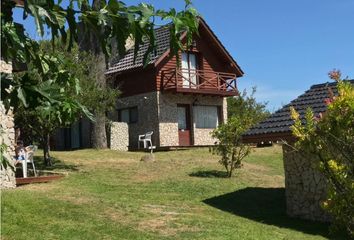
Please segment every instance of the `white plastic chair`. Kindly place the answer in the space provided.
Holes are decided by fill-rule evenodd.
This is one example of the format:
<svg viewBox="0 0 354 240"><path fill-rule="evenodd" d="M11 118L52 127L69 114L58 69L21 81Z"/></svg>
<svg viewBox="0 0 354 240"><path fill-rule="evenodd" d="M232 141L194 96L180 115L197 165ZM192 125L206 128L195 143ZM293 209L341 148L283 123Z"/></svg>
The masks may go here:
<svg viewBox="0 0 354 240"><path fill-rule="evenodd" d="M28 149L26 153L26 159L22 161L23 177L26 178L27 176L27 163L31 163L32 164L33 172L34 170L34 175L37 176L36 169L34 163L33 156L34 158L34 153L37 149L37 146L33 145L29 145L31 146L27 146L26 149Z"/></svg>
<svg viewBox="0 0 354 240"><path fill-rule="evenodd" d="M152 142L151 138L153 134L153 131L149 131L151 132L148 132L143 135L139 135L138 140L138 149L140 149L140 142L144 142L143 143L144 148L148 148L148 143L150 143L150 147L152 147Z"/></svg>

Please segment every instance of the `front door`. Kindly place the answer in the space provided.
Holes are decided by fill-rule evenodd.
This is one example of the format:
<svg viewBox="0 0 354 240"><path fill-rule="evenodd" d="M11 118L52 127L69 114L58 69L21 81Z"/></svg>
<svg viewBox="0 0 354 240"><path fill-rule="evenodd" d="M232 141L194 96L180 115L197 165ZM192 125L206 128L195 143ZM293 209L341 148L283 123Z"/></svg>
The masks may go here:
<svg viewBox="0 0 354 240"><path fill-rule="evenodd" d="M190 113L190 109L189 105L179 105L177 106L178 112L178 130L179 142L179 146L190 146L191 144L191 140Z"/></svg>

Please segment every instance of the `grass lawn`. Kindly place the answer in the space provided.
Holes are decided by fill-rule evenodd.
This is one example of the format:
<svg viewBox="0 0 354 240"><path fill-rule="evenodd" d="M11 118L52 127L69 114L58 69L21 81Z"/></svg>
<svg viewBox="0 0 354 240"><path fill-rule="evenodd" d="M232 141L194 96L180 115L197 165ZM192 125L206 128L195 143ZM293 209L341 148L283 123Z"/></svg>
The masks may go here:
<svg viewBox="0 0 354 240"><path fill-rule="evenodd" d="M159 239L299 239L328 239L328 226L325 224L288 218L285 213L284 180L281 147L255 149L244 163L244 167L231 179L224 178L223 169L217 163L218 157L210 154L207 149L195 149L155 153L156 162L139 162L143 153L119 152L108 150L83 150L68 152L52 152L57 161L54 170L69 173L64 179L49 183L25 185L13 190L2 190L1 234L4 239Z"/></svg>

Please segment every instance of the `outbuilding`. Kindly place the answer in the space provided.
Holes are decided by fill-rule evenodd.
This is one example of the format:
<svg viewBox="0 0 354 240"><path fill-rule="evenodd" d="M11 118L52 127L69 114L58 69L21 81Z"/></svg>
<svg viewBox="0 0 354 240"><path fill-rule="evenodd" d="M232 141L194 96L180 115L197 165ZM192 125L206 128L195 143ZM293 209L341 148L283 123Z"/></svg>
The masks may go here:
<svg viewBox="0 0 354 240"><path fill-rule="evenodd" d="M283 143L283 158L285 174L285 186L287 213L290 216L313 220L326 221L330 220L329 216L325 213L321 207L321 201L326 197L327 183L325 179L313 160L315 156L308 154L303 151L297 151L292 147L296 140L293 136L290 128L294 123L290 116L290 106L294 107L300 115L301 119L305 121L305 113L307 108L311 108L316 116L326 111L327 107L325 101L331 94L338 95L337 82L327 83L314 85L308 90L297 98L277 111L268 118L250 129L244 136L244 141L250 143L258 143L271 141L275 142L277 141ZM354 84L354 80L347 80L351 83Z"/></svg>

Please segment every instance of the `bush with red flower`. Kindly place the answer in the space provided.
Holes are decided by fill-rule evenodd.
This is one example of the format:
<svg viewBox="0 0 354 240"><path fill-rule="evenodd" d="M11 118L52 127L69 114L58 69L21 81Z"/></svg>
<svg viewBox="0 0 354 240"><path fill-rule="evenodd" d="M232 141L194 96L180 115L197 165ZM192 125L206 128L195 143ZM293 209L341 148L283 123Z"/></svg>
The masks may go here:
<svg viewBox="0 0 354 240"><path fill-rule="evenodd" d="M324 101L327 105L327 112L315 117L312 110L308 108L305 118L305 123L302 122L298 113L292 108L291 113L294 123L291 130L298 140L295 145L299 149L304 150L317 156L315 161L328 181L329 186L327 199L322 204L323 208L330 213L333 218L333 226L338 229L345 228L352 238L354 235L354 86L349 82L341 79L340 71L334 70L329 73L330 78L337 81L338 92L338 96L334 96L330 91L330 97Z"/></svg>

